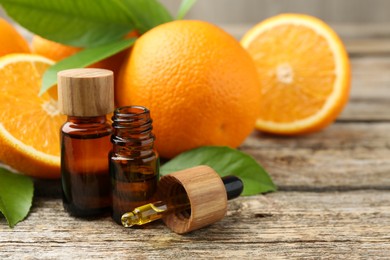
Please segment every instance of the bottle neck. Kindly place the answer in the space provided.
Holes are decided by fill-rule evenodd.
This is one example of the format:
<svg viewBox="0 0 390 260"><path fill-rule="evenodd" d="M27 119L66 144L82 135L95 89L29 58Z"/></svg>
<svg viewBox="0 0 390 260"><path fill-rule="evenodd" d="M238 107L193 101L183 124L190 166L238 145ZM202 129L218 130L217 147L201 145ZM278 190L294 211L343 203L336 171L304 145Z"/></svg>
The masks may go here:
<svg viewBox="0 0 390 260"><path fill-rule="evenodd" d="M153 148L155 137L152 132L152 120L150 117L150 113L148 109L140 106L129 106L125 107L121 107L115 110L112 118L113 134L110 141L113 143L113 152L125 156L144 156L153 153Z"/></svg>
<svg viewBox="0 0 390 260"><path fill-rule="evenodd" d="M67 122L73 123L76 124L103 124L107 122L107 119L105 115L101 116L86 117L72 116L68 116L67 118Z"/></svg>

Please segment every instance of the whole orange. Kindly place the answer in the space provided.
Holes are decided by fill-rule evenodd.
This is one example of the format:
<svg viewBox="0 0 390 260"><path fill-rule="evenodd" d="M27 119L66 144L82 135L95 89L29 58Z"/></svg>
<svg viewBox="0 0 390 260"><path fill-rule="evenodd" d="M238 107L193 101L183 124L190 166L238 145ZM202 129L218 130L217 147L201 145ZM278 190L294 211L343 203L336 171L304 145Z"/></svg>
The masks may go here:
<svg viewBox="0 0 390 260"><path fill-rule="evenodd" d="M82 48L66 45L59 43L43 38L38 35L34 35L32 39L32 52L50 59L54 61L59 61L72 55L82 50ZM122 63L127 55L128 50L124 50L114 55L93 64L87 67L94 68L98 68L107 69L113 71L115 76L119 75L119 71ZM49 90L49 94L55 99L57 99L57 89L58 88L54 87ZM138 35L135 31L133 31L126 35L127 38L134 37Z"/></svg>
<svg viewBox="0 0 390 260"><path fill-rule="evenodd" d="M259 114L260 90L258 78L254 63L248 54L233 37L219 28L209 23L201 21L179 20L157 26L140 37L135 43L132 53L122 65L118 81L117 105L143 105L150 109L152 117L157 149L161 156L165 158L170 158L184 151L204 145L221 145L233 147L239 146L253 129L256 119Z"/></svg>
<svg viewBox="0 0 390 260"><path fill-rule="evenodd" d="M5 20L1 18L0 19L0 56L1 56L12 53L31 53L28 43L17 31L12 25Z"/></svg>
<svg viewBox="0 0 390 260"><path fill-rule="evenodd" d="M34 35L32 39L31 45L32 47L32 52L35 54L41 55L54 61L59 61L80 51L82 48L70 46L58 43L41 37L37 35Z"/></svg>
<svg viewBox="0 0 390 260"><path fill-rule="evenodd" d="M55 61L59 61L72 55L82 50L82 48L66 45L49 40L41 37L37 35L34 35L32 41L32 52L43 56ZM92 68L100 68L112 70L116 75L119 71L119 68L125 57L127 53L126 51L122 51L112 56L88 66ZM135 35L133 32L126 37L134 37Z"/></svg>

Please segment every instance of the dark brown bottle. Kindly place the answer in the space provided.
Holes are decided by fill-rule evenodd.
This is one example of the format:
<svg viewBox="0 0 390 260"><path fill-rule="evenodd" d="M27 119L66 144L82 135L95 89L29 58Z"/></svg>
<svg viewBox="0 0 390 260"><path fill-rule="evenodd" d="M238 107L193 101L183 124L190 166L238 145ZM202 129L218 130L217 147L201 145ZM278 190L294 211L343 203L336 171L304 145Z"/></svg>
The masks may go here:
<svg viewBox="0 0 390 260"><path fill-rule="evenodd" d="M112 218L119 224L121 224L121 218L124 213L131 211L137 207L153 201L157 189L157 185L159 174L159 161L158 156L154 149L154 136L152 132L152 121L150 117L150 113L148 109L140 106L129 106L116 109L112 118L113 124L113 134L111 138L113 148L110 154L110 171L112 186Z"/></svg>
<svg viewBox="0 0 390 260"><path fill-rule="evenodd" d="M113 111L113 73L107 70L95 69L76 69L62 71L58 74L59 106L62 112L68 116L67 121L61 128L61 165L63 200L64 208L72 215L78 217L88 217L100 215L109 212L111 205L111 192L108 160L107 156L112 146L110 140L112 129L105 116Z"/></svg>

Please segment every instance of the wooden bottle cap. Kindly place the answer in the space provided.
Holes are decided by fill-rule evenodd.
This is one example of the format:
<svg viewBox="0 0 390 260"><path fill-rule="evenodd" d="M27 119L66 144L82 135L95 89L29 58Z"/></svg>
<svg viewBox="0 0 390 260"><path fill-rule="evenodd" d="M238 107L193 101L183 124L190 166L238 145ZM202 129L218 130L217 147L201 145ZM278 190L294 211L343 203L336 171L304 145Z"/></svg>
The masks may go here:
<svg viewBox="0 0 390 260"><path fill-rule="evenodd" d="M114 94L113 71L103 69L81 68L83 69L72 69L60 71L57 75L58 81L58 102L60 111L64 114L72 116L88 117L95 116L101 116L110 113L114 110Z"/></svg>
<svg viewBox="0 0 390 260"><path fill-rule="evenodd" d="M169 214L163 217L163 220L168 227L173 231L177 233L182 234L204 227L220 220L225 216L227 209L227 198L225 186L219 175L211 168L207 166L199 166L176 172L162 177L159 182L159 190L164 192L164 195L168 197L173 197L184 189L188 197L191 207L190 212L175 213Z"/></svg>

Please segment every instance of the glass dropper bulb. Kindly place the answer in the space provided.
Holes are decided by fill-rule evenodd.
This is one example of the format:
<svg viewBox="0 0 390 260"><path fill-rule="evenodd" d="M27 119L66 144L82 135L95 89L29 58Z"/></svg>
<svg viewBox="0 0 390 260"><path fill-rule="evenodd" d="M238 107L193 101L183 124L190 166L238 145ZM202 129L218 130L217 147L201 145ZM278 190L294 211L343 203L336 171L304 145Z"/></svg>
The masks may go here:
<svg viewBox="0 0 390 260"><path fill-rule="evenodd" d="M123 214L121 218L122 225L125 227L131 227L135 225L143 225L159 219L168 214L185 212L191 208L191 207L187 196L183 188L183 191L171 198L166 199L143 205L134 209L133 211ZM225 187L228 200L233 199L239 196L242 192L243 188L243 184L240 178L233 176L226 176L221 178Z"/></svg>

